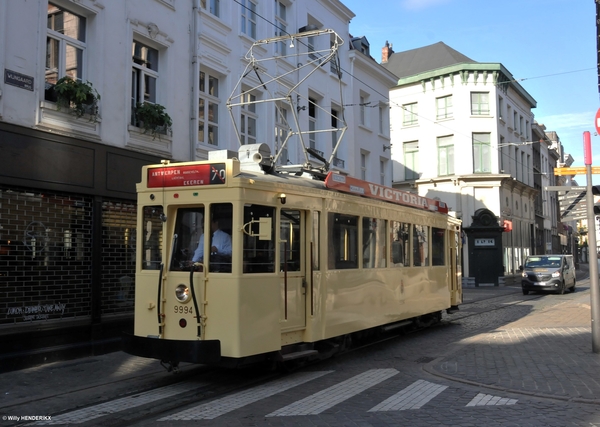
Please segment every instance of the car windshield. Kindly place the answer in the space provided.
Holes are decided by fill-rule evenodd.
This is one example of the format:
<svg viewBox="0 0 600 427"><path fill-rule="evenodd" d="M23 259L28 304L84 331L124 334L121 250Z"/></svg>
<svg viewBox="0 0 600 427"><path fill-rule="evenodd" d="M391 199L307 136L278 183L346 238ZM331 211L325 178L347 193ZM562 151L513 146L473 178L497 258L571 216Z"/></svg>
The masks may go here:
<svg viewBox="0 0 600 427"><path fill-rule="evenodd" d="M528 268L534 268L538 267L549 268L559 268L561 265L561 257L541 256L539 257L532 257L528 258L525 267Z"/></svg>

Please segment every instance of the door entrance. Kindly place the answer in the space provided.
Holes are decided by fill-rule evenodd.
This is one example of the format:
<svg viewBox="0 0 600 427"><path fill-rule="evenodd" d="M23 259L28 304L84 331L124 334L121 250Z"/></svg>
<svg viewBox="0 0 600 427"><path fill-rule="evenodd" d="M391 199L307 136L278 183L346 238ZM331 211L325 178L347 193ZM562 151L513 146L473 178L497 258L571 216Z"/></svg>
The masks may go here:
<svg viewBox="0 0 600 427"><path fill-rule="evenodd" d="M304 246L306 241L305 232L306 215L304 211L289 209L281 209L280 214L279 247L280 257L280 267L281 309L280 317L283 332L303 329L306 324L306 276L305 271L306 267Z"/></svg>

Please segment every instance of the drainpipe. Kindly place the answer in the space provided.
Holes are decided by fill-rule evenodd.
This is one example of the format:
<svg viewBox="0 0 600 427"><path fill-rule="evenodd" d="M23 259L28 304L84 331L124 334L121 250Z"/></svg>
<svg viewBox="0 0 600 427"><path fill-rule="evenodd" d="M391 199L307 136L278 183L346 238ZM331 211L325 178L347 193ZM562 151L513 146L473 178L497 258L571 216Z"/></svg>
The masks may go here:
<svg viewBox="0 0 600 427"><path fill-rule="evenodd" d="M191 61L192 59L191 86L190 115L190 142L189 151L190 161L196 160L196 149L198 130L199 87L199 68L200 66L198 57L199 41L198 34L200 26L199 9L199 0L193 0L193 11L191 42Z"/></svg>

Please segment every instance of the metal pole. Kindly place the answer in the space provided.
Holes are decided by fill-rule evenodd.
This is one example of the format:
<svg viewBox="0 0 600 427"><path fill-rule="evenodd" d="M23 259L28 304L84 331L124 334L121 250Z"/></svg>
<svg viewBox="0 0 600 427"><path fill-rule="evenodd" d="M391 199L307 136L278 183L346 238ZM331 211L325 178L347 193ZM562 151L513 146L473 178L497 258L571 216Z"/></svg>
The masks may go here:
<svg viewBox="0 0 600 427"><path fill-rule="evenodd" d="M591 140L590 133L586 131L584 134L584 155L586 167L587 188L586 192L589 247L590 254L589 259L590 290L591 314L592 344L592 351L595 353L600 353L600 305L598 299L599 295L598 286L598 257L596 243L596 224L594 212L594 200L592 187L591 148Z"/></svg>

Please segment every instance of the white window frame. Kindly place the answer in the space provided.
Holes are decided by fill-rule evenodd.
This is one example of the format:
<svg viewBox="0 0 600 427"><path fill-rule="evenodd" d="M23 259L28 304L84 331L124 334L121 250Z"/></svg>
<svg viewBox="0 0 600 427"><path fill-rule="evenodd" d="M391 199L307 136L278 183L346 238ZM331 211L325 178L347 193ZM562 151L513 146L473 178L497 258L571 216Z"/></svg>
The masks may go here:
<svg viewBox="0 0 600 427"><path fill-rule="evenodd" d="M132 41L132 50L134 50L133 45L135 43L155 53L156 57L156 67L153 69L137 62L133 58L133 51L132 54L131 111L131 125L138 126L135 116L135 109L138 104L148 103L153 104L157 104L157 96L159 77L159 69L160 53L159 49L151 46L147 43L135 38ZM146 83L151 80L154 81L154 87L150 89ZM145 60L140 57L140 61Z"/></svg>
<svg viewBox="0 0 600 427"><path fill-rule="evenodd" d="M220 78L216 73L204 69L200 71L199 80L199 101L198 124L198 143L213 146L219 146L219 119L220 101L219 97L220 83ZM203 127L204 138L201 138L201 127ZM212 141L208 137L212 135Z"/></svg>
<svg viewBox="0 0 600 427"><path fill-rule="evenodd" d="M217 17L220 17L220 0L201 0L201 8L205 10L211 14Z"/></svg>
<svg viewBox="0 0 600 427"><path fill-rule="evenodd" d="M404 178L406 181L419 179L419 175L417 170L419 165L418 158L419 160L419 152L418 141L408 141L403 143L405 174Z"/></svg>
<svg viewBox="0 0 600 427"><path fill-rule="evenodd" d="M436 120L442 120L449 119L453 117L453 104L452 95L447 95L442 97L436 98Z"/></svg>
<svg viewBox="0 0 600 427"><path fill-rule="evenodd" d="M471 92L471 115L478 116L489 116L490 112L489 96L489 92Z"/></svg>
<svg viewBox="0 0 600 427"><path fill-rule="evenodd" d="M287 5L282 2L278 0L274 0L275 2L275 13L274 17L275 21L275 37L284 36L288 34L287 29ZM287 55L287 41L281 41L274 44L275 54L283 56Z"/></svg>
<svg viewBox="0 0 600 427"><path fill-rule="evenodd" d="M402 105L403 113L403 126L413 126L418 124L418 102L406 104Z"/></svg>
<svg viewBox="0 0 600 427"><path fill-rule="evenodd" d="M451 134L450 136L437 137L437 146L438 168L438 176L445 176L454 175L454 161L455 163L454 154L454 146L453 137Z"/></svg>
<svg viewBox="0 0 600 427"><path fill-rule="evenodd" d="M252 39L256 40L257 28L257 22L256 13L257 5L255 1L249 0L241 0L241 24L240 28L241 32Z"/></svg>
<svg viewBox="0 0 600 427"><path fill-rule="evenodd" d="M491 173L492 158L491 160L492 153L491 150L491 133L482 132L482 133L472 133L473 157L473 173Z"/></svg>
<svg viewBox="0 0 600 427"><path fill-rule="evenodd" d="M241 95L240 99L242 103L240 117L240 141L242 145L255 144L257 143L257 125L258 121L257 106L256 102L259 98L256 93L248 91L244 91Z"/></svg>
<svg viewBox="0 0 600 427"><path fill-rule="evenodd" d="M368 159L369 153L361 150L360 155L360 163L361 179L365 181L367 180L367 173Z"/></svg>
<svg viewBox="0 0 600 427"><path fill-rule="evenodd" d="M87 45L85 41L71 37L53 29L46 27L46 34L47 39L46 46L46 59L50 57L48 50L48 38L58 42L57 63L57 68L48 68L46 62L45 76L47 89L49 89L48 85L54 85L59 79L68 75L76 80L83 81L86 76L86 70L85 66L87 54ZM60 5L49 3L48 8L53 6L62 11L77 17L83 25L84 39L87 40L88 18ZM67 67L68 60L71 55L66 52L71 48L81 52L81 56L75 73L71 72ZM49 83L49 76L55 75L55 78L51 78Z"/></svg>
<svg viewBox="0 0 600 427"><path fill-rule="evenodd" d="M284 148L283 144L287 137L290 131L287 119L288 115L288 108L285 106L280 104L275 107L275 147L277 155L281 152L278 158L278 165L287 165L289 162L289 151L287 145Z"/></svg>

